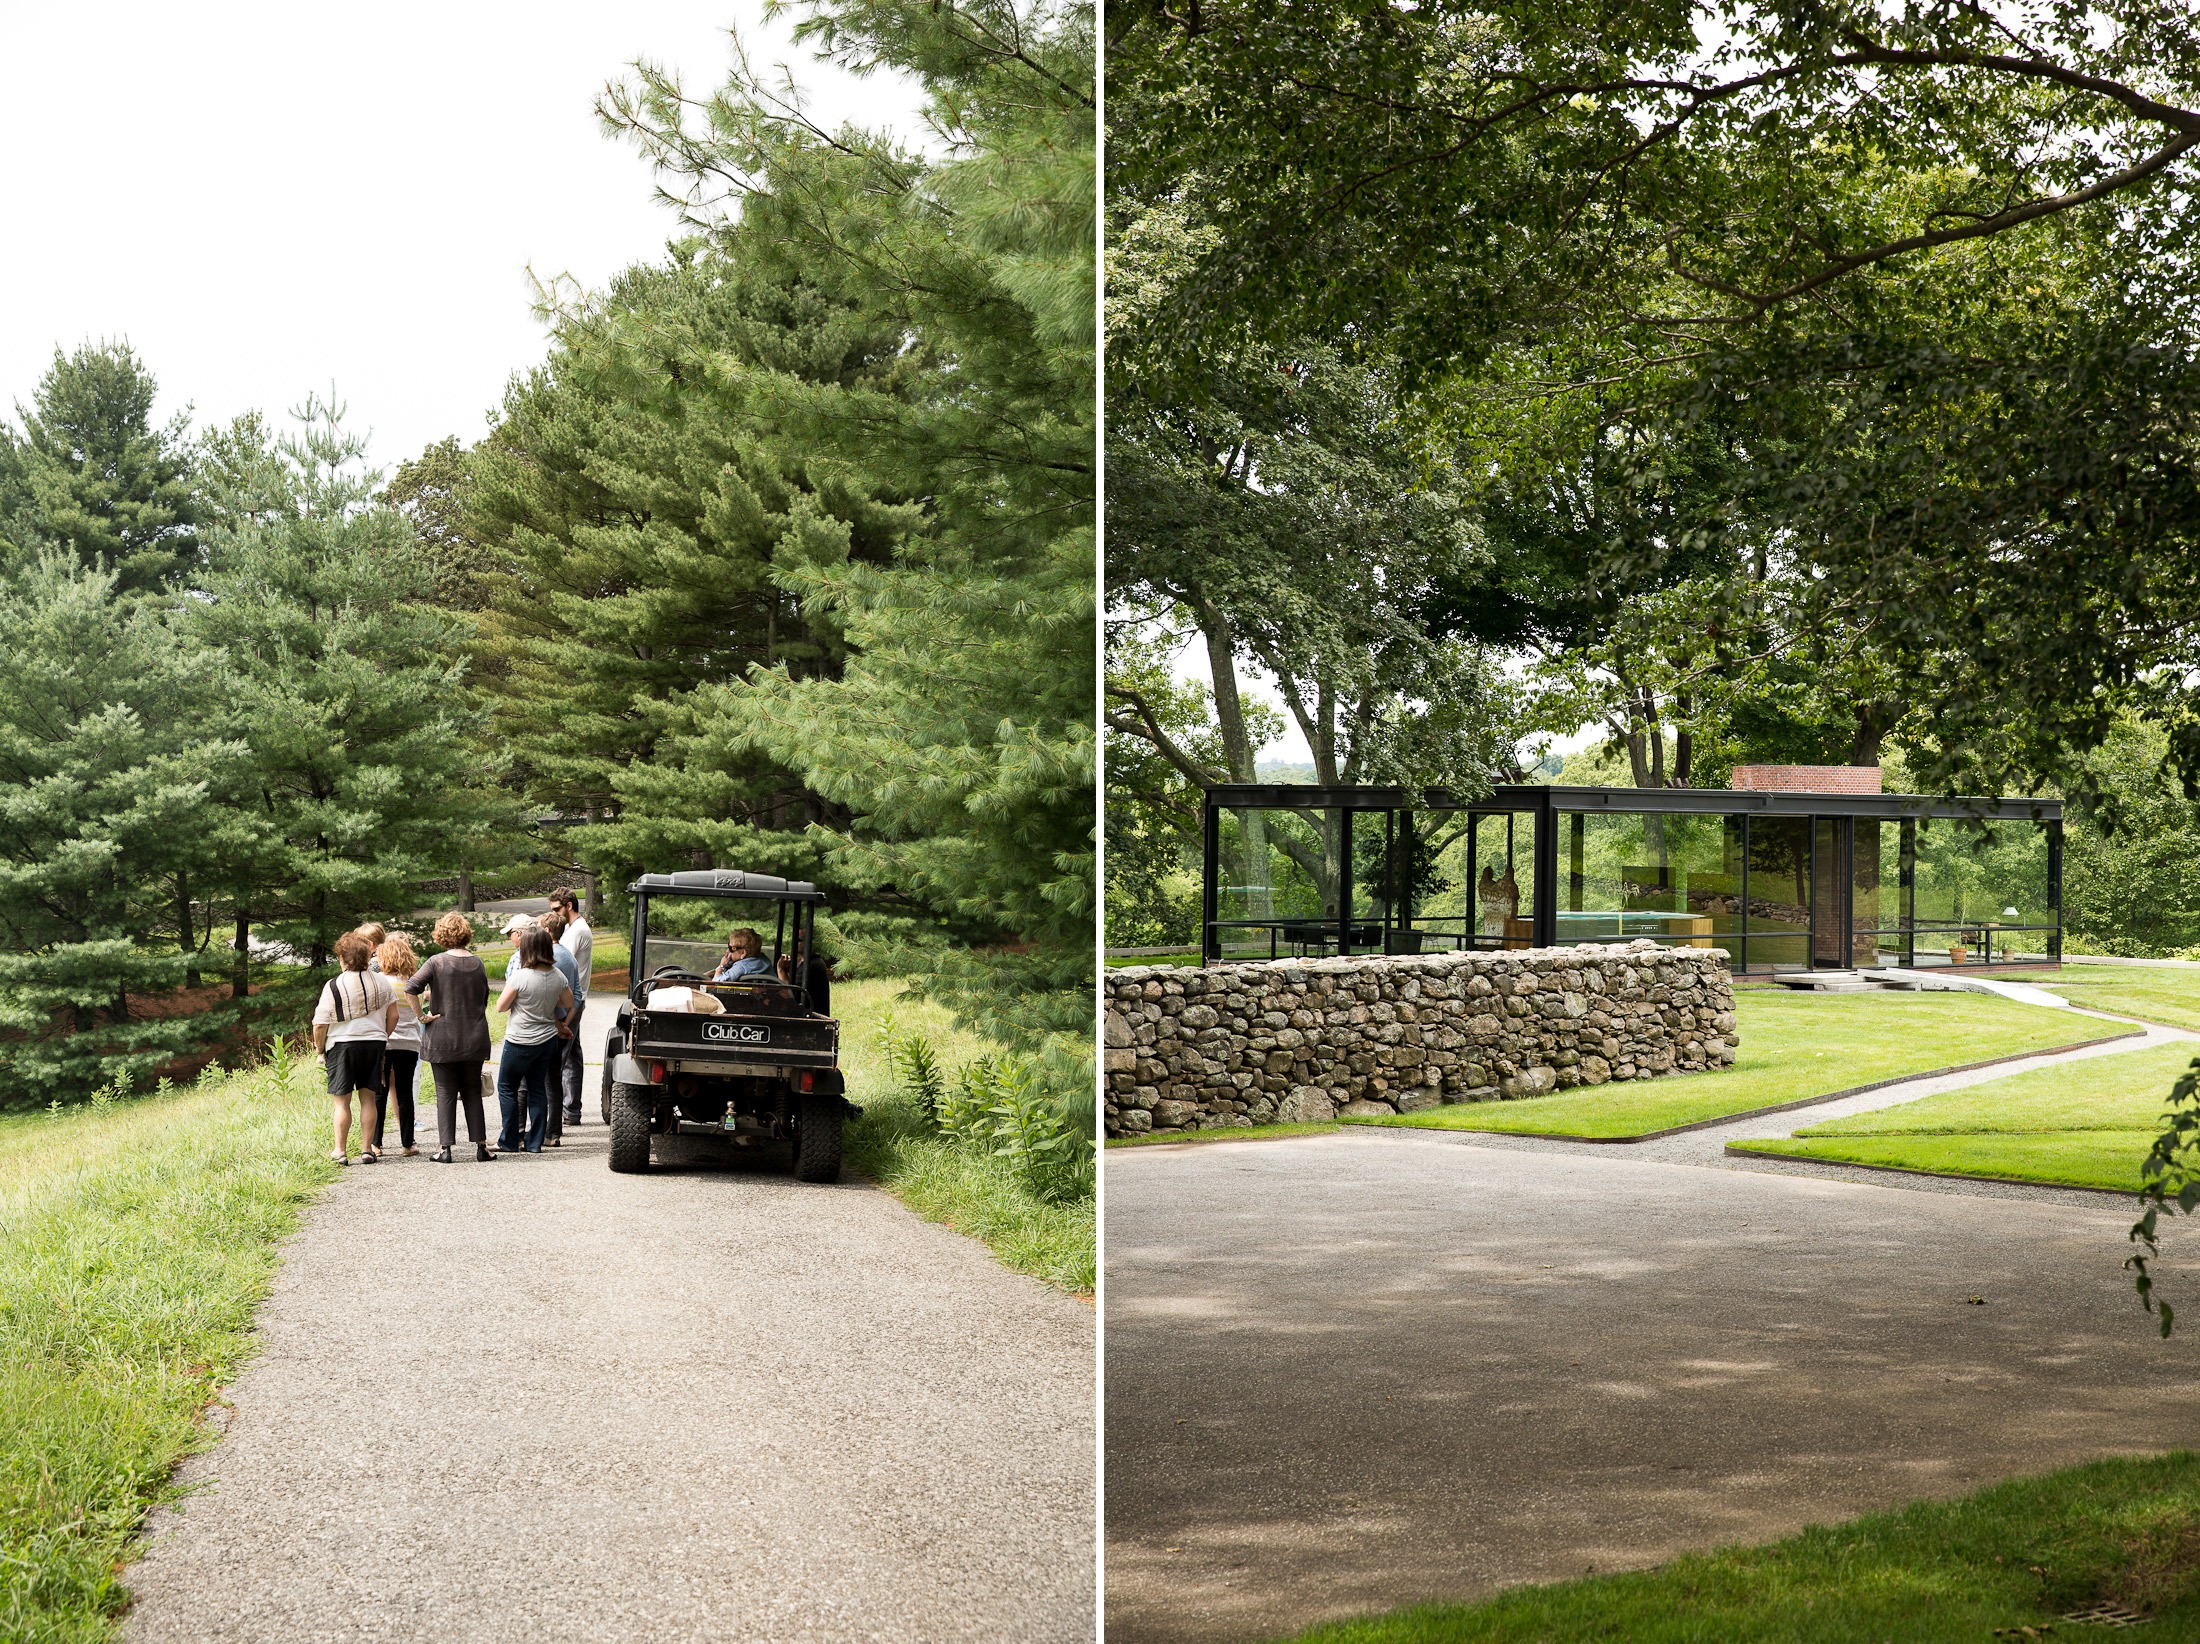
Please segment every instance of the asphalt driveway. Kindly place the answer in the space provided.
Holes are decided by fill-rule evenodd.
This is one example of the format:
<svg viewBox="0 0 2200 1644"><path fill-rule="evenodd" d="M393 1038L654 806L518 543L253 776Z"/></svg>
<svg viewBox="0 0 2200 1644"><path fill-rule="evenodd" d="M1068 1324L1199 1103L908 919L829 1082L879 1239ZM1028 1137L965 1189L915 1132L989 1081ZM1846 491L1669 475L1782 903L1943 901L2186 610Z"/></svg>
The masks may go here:
<svg viewBox="0 0 2200 1644"><path fill-rule="evenodd" d="M1110 1153L1107 1158L1107 1630L1110 1641L1260 1639L1341 1615L1658 1562L1686 1550L1751 1539L2106 1454L2200 1445L2200 1350L2189 1333L2163 1344L2139 1313L2120 1265L2130 1202L2103 1195L1988 1195L1632 1155L1626 1151L1379 1131Z"/></svg>

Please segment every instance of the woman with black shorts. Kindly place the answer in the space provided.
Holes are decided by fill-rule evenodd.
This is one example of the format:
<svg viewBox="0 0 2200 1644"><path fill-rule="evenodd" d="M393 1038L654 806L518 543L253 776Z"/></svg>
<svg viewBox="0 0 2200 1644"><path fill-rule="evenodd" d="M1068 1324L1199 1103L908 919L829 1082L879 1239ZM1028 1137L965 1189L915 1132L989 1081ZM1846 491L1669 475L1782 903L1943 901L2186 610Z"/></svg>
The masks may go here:
<svg viewBox="0 0 2200 1644"><path fill-rule="evenodd" d="M384 1048L397 1016L396 991L384 977L367 969L374 948L363 935L352 931L336 939L335 952L342 970L324 986L313 1015L312 1039L324 1058L328 1091L333 1101L334 1163L347 1164L354 1094L360 1101L361 1163L374 1162L379 1156L371 1141L376 1127Z"/></svg>

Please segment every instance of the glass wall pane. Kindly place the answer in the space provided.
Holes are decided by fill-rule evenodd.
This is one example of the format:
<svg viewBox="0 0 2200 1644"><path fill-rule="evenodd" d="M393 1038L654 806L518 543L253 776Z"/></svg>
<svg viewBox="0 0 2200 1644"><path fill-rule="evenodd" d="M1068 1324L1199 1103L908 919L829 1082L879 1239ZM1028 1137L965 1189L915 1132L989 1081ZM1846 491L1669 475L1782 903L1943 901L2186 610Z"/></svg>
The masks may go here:
<svg viewBox="0 0 2200 1644"><path fill-rule="evenodd" d="M1561 814L1558 818L1560 907L1555 918L1560 944L1648 939L1678 946L1722 947L1738 927L1740 818L1597 812Z"/></svg>
<svg viewBox="0 0 2200 1644"><path fill-rule="evenodd" d="M1334 951L1342 870L1343 812L1335 810L1224 807L1219 816L1217 936L1226 959Z"/></svg>
<svg viewBox="0 0 2200 1644"><path fill-rule="evenodd" d="M1920 963L1948 963L1957 952L1965 963L2022 963L2047 959L2056 915L2048 903L2048 831L2044 823L1938 818L1919 821L1916 834L1916 913Z"/></svg>
<svg viewBox="0 0 2200 1644"><path fill-rule="evenodd" d="M1810 956L1812 830L1809 818L1758 816L1751 818L1748 860L1747 963L1751 969L1808 968Z"/></svg>
<svg viewBox="0 0 2200 1644"><path fill-rule="evenodd" d="M1474 915L1471 890L1473 878L1467 867L1471 814L1463 811L1423 812L1413 818L1417 830L1411 905L1411 926L1420 951L1438 951L1473 945Z"/></svg>
<svg viewBox="0 0 2200 1644"><path fill-rule="evenodd" d="M1848 965L1851 941L1842 928L1844 818L1814 818L1812 906L1815 911L1813 947L1814 964L1820 968L1842 968Z"/></svg>
<svg viewBox="0 0 2200 1644"><path fill-rule="evenodd" d="M1904 935L1906 929L1900 868L1902 823L1895 820L1860 818L1853 820L1853 875L1850 893L1851 965L1863 968L1906 965Z"/></svg>
<svg viewBox="0 0 2200 1644"><path fill-rule="evenodd" d="M1416 851L1411 926L1420 951L1455 948L1526 948L1533 945L1534 813L1495 811L1425 812L1420 821L1422 836Z"/></svg>

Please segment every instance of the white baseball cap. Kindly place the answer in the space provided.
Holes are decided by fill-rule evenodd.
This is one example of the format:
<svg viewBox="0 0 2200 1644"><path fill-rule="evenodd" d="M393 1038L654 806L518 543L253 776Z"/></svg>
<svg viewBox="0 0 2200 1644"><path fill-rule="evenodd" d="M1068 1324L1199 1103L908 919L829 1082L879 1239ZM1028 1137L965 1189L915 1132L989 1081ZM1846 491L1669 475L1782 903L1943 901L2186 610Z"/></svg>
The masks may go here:
<svg viewBox="0 0 2200 1644"><path fill-rule="evenodd" d="M503 933L507 936L511 936L522 930L537 925L539 921L537 916L514 912L507 920L503 928Z"/></svg>

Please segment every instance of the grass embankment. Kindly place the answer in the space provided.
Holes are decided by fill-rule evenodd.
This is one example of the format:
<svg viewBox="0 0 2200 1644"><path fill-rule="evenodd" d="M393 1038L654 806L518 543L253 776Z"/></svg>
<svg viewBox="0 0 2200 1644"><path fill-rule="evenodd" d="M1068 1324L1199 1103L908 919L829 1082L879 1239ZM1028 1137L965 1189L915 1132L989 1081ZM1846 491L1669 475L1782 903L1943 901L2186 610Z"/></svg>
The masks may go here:
<svg viewBox="0 0 2200 1644"><path fill-rule="evenodd" d="M1108 1138L1106 1145L1110 1148L1257 1141L1336 1132L1344 1128L1342 1122L1313 1122L1241 1127L1223 1127L1193 1131L1169 1130Z"/></svg>
<svg viewBox="0 0 2200 1644"><path fill-rule="evenodd" d="M1617 1640L1646 1644L1946 1644L2019 1636L2094 1637L2095 1633L2057 1619L2105 1601L2153 1617L2135 1639L2200 1640L2200 1459L2179 1453L2158 1459L2108 1461L1996 1486L1956 1501L1919 1504L1763 1545L1689 1556L1653 1570L1512 1590L1480 1604L1427 1606L1323 1627L1299 1635L1300 1644L1549 1644Z"/></svg>
<svg viewBox="0 0 2200 1644"><path fill-rule="evenodd" d="M2138 1192L2139 1168L2156 1134L2169 1090L2200 1046L2170 1045L2034 1071L1799 1130L1793 1137L1743 1141L1735 1145L1755 1152L2016 1181Z"/></svg>
<svg viewBox="0 0 2200 1644"><path fill-rule="evenodd" d="M1803 995L1749 991L1735 998L1741 1041L1736 1062L1727 1070L1613 1084L1516 1101L1458 1104L1394 1118L1349 1121L1399 1126L1618 1139L1811 1098L1880 1081L2131 1032L2115 1024L1986 995L1965 993Z"/></svg>
<svg viewBox="0 0 2200 1644"><path fill-rule="evenodd" d="M116 1573L147 1508L166 1491L174 1462L211 1439L198 1418L212 1392L232 1380L249 1350L248 1328L274 1270L276 1245L297 1226L304 1203L336 1172L324 1156L326 1104L303 1067L286 1087L271 1070L215 1077L189 1089L113 1106L0 1118L0 1638L18 1642L111 1639L126 1599Z"/></svg>
<svg viewBox="0 0 2200 1644"><path fill-rule="evenodd" d="M2144 968L2073 963L2053 979L2041 983L2081 1007L2102 1010L2200 1032L2200 968L2165 967Z"/></svg>
<svg viewBox="0 0 2200 1644"><path fill-rule="evenodd" d="M984 1243L1004 1264L1076 1294L1092 1294L1096 1272L1094 1199L1057 1204L1032 1193L1011 1161L1000 1159L937 1132L887 1063L879 1043L880 1020L889 1009L902 1028L920 1031L930 1040L947 1069L1000 1052L1000 1046L956 1027L946 1010L905 997L901 979L838 982L833 989L834 1010L842 1024L841 1059L850 1098L866 1111L847 1131L843 1154L849 1166L872 1179L926 1217Z"/></svg>

